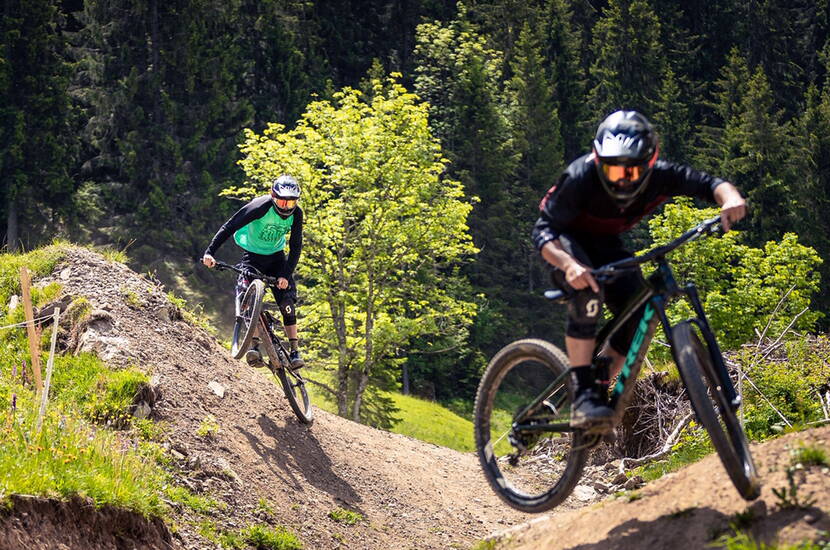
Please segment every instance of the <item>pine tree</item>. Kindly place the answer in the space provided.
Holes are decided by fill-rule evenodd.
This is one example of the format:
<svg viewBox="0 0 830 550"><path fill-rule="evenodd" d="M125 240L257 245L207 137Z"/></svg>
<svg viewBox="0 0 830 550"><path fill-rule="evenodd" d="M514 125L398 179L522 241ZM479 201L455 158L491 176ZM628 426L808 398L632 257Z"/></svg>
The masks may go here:
<svg viewBox="0 0 830 550"><path fill-rule="evenodd" d="M525 23L519 38L511 65L513 76L507 84L511 105L511 120L516 150L520 156L518 173L522 186L535 198L548 189L562 167L564 153L557 107L552 94L552 87L546 76L540 49L540 41L535 30Z"/></svg>
<svg viewBox="0 0 830 550"><path fill-rule="evenodd" d="M53 2L46 0L7 0L0 15L0 134L0 212L6 221L5 244L14 251L22 238L28 244L35 244L43 237L53 237L63 214L68 214L75 185L69 175L76 146L70 130L71 116L71 102L68 94L69 68L65 58L65 45L61 33L62 16Z"/></svg>
<svg viewBox="0 0 830 550"><path fill-rule="evenodd" d="M827 81L820 93L817 85L810 86L805 97L805 109L798 122L796 139L791 153L798 163L798 174L802 176L792 186L799 214L796 218L796 229L804 243L815 248L819 255L825 260L821 267L821 290L816 298L816 304L820 310L826 311L830 310L830 218L827 214L830 209L830 81ZM830 41L824 51L830 53ZM825 57L826 62L830 64L830 57ZM823 322L827 326L828 318Z"/></svg>
<svg viewBox="0 0 830 550"><path fill-rule="evenodd" d="M748 85L750 74L746 61L737 48L732 48L725 64L722 68L720 76L714 83L713 100L707 104L714 114L712 124L701 127L699 133L700 139L693 152L696 166L713 174L727 176L731 173L730 160L739 154L735 140L728 140L724 129L729 121L738 117L741 110L741 99Z"/></svg>
<svg viewBox="0 0 830 550"><path fill-rule="evenodd" d="M586 87L586 80L581 60L583 49L583 41L579 30L574 23L574 16L570 0L548 0L542 25L544 34L542 45L543 56L549 63L549 78L554 90L554 99L558 107L558 114L561 121L564 150L564 156L566 160L580 156L589 142L596 116L589 116L585 99Z"/></svg>
<svg viewBox="0 0 830 550"><path fill-rule="evenodd" d="M237 93L245 71L238 72L240 49L235 39L239 32L236 6L216 0L189 0L178 6L153 0L141 3L88 0L80 17L85 27L77 34L79 64L89 68L74 93L85 100L89 123L83 136L89 145L87 176L110 209L107 216L116 227L105 227L107 239L159 243L197 255L203 248L206 236L229 213L217 197L222 185L242 177L234 163L239 132L253 118L250 104ZM192 16L180 18L182 12Z"/></svg>
<svg viewBox="0 0 830 550"><path fill-rule="evenodd" d="M236 70L242 73L240 93L250 101L253 109L253 127L259 130L264 129L269 121L292 125L310 100L312 91L322 89L326 77L325 72L329 67L319 51L319 39L315 36L316 27L301 8L286 5L282 0L244 0L239 9L238 29L245 31L238 34L239 54Z"/></svg>
<svg viewBox="0 0 830 550"><path fill-rule="evenodd" d="M468 194L479 199L470 218L470 226L475 244L481 251L476 262L467 268L471 282L486 295L495 313L489 320L505 328L497 330L502 339L485 343L489 351L494 351L513 335L527 333L530 314L524 306L526 299L528 255L521 243L526 243L535 215L528 215L526 199L516 182L516 158L504 99L499 87L502 59L501 53L488 48L484 39L467 17L466 8L460 3L458 18L444 25L436 22L419 25L418 34L416 92L431 105L430 124L451 161L449 172L463 183Z"/></svg>
<svg viewBox="0 0 830 550"><path fill-rule="evenodd" d="M518 181L512 196L515 215L526 223L513 226L511 231L506 232L510 239L515 239L514 247L524 253L526 261L513 266L515 284L521 284L520 277L525 281L523 287L532 293L535 288L535 282L540 279L538 267L538 254L523 232L527 230L527 221L535 219L538 215L537 205L539 200L556 180L563 167L563 148L558 111L551 92L552 88L545 73L538 34L529 24L525 24L516 45L511 65L513 76L507 84L507 91L511 100L510 115L515 148L519 156L517 171Z"/></svg>
<svg viewBox="0 0 830 550"><path fill-rule="evenodd" d="M610 0L595 28L591 48L593 62L590 69L592 85L589 96L589 103L599 119L612 112L620 109L637 110L648 116L653 110L666 64L660 43L660 20L645 0Z"/></svg>
<svg viewBox="0 0 830 550"><path fill-rule="evenodd" d="M704 100L710 91L711 82L725 63L728 53L734 45L736 37L735 26L740 8L736 0L720 0L716 2L705 0L651 0L654 11L660 15L661 25L661 43L680 92L678 100L685 104L689 112L690 120L711 122L711 109Z"/></svg>
<svg viewBox="0 0 830 550"><path fill-rule="evenodd" d="M787 127L782 122L783 111L776 109L771 88L763 69L759 66L751 76L734 116L726 121L725 139L729 154L724 160L724 174L732 178L748 199L750 206L748 218L750 226L747 236L750 243L760 245L770 240L780 239L783 232L793 229L793 198L790 191L790 183L794 177L791 161L790 152L793 143Z"/></svg>
<svg viewBox="0 0 830 550"><path fill-rule="evenodd" d="M799 103L804 91L820 69L821 63L818 55L826 38L827 0L750 0L743 3L739 18L739 34L743 39L743 45L750 66L761 65L768 77L776 104L786 109L786 113L791 116L802 109Z"/></svg>
<svg viewBox="0 0 830 550"><path fill-rule="evenodd" d="M668 69L664 78L660 94L655 104L655 109L653 121L656 125L659 135L661 155L677 162L688 162L691 148L691 123L688 106L683 100L679 85L672 70Z"/></svg>

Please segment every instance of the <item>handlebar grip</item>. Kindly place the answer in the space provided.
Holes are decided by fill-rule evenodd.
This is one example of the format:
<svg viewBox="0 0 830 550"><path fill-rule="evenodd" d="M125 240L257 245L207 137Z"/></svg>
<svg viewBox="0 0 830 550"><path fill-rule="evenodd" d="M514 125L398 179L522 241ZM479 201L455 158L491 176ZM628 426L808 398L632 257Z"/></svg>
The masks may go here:
<svg viewBox="0 0 830 550"><path fill-rule="evenodd" d="M552 301L562 299L565 295L564 291L558 290L550 289L544 291L544 297L547 299Z"/></svg>

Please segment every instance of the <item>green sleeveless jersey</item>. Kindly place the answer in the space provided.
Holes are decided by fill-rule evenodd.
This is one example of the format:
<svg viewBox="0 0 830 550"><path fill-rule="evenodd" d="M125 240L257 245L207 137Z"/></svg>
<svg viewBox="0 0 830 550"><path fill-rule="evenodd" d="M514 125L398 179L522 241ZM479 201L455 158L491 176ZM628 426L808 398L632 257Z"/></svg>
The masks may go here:
<svg viewBox="0 0 830 550"><path fill-rule="evenodd" d="M243 249L256 254L265 255L274 254L284 249L286 240L285 236L291 229L293 222L294 214L284 219L278 215L274 208L269 208L266 214L244 226L234 233L234 241Z"/></svg>

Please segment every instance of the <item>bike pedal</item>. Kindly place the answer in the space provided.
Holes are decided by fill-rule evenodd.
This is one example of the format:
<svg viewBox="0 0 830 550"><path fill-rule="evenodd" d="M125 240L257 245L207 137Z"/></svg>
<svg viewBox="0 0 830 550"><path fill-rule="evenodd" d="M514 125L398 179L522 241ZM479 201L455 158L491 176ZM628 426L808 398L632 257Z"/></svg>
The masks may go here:
<svg viewBox="0 0 830 550"><path fill-rule="evenodd" d="M592 435L597 435L603 438L608 437L614 437L614 425L612 419L605 419L601 420L597 420L587 423L587 422L575 427L583 430L585 434Z"/></svg>
<svg viewBox="0 0 830 550"><path fill-rule="evenodd" d="M245 357L246 362L248 366L254 368L258 368L266 366L266 365L260 352L256 350L251 349L246 352Z"/></svg>

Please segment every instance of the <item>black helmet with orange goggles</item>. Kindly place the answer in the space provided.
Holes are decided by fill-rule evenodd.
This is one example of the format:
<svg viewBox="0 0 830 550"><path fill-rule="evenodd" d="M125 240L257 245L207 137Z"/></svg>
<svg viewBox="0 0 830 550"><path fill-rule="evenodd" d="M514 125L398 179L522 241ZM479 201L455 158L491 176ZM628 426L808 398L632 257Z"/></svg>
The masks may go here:
<svg viewBox="0 0 830 550"><path fill-rule="evenodd" d="M594 160L600 180L605 190L621 208L628 207L646 189L650 175L658 154L658 141L656 133L648 120L640 113L633 111L618 111L608 116L599 126L593 145Z"/></svg>
<svg viewBox="0 0 830 550"><path fill-rule="evenodd" d="M275 206L279 214L286 216L291 215L295 209L301 192L300 185L294 177L287 175L282 175L272 182L271 195Z"/></svg>

